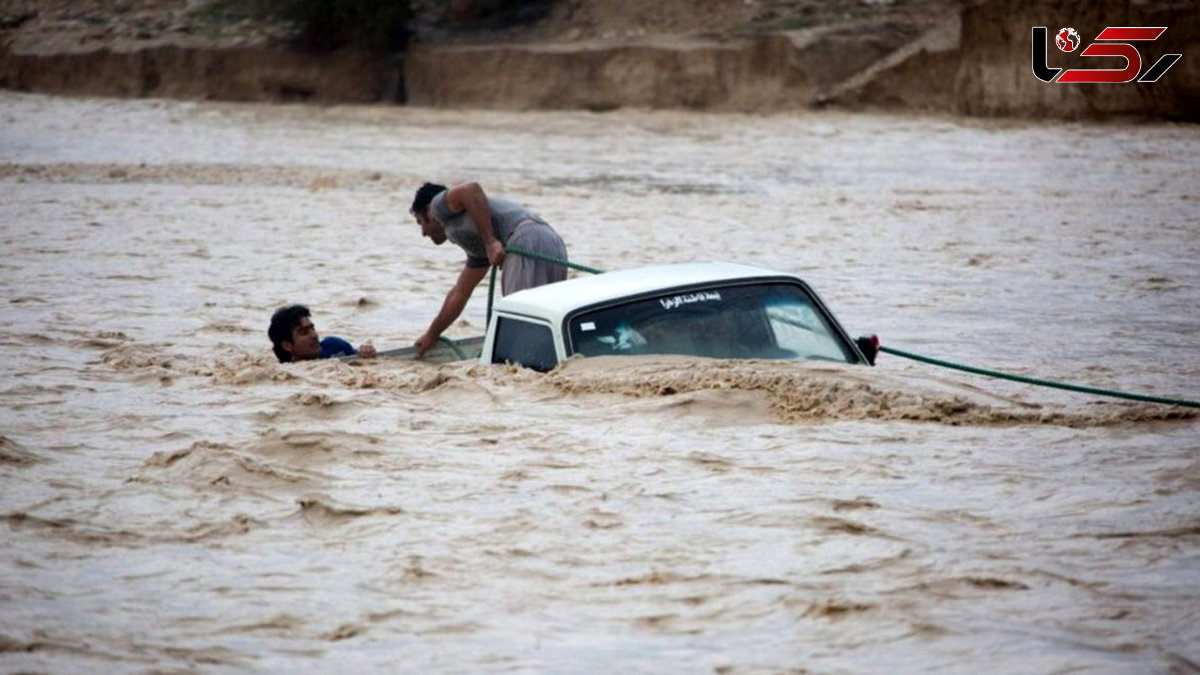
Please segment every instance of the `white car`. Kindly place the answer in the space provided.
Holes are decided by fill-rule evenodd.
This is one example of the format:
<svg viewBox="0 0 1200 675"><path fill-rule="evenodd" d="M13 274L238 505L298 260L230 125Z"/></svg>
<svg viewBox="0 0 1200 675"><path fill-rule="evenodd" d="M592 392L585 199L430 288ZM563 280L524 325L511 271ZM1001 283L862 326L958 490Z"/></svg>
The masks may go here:
<svg viewBox="0 0 1200 675"><path fill-rule="evenodd" d="M496 301L486 336L440 344L425 355L427 360L438 362L478 357L483 363L511 363L546 372L571 356L675 354L728 359L821 359L849 363L873 364L879 342L872 336L852 340L806 282L791 274L738 264L714 262L654 266L581 277L518 292ZM411 348L388 354L411 357Z"/></svg>

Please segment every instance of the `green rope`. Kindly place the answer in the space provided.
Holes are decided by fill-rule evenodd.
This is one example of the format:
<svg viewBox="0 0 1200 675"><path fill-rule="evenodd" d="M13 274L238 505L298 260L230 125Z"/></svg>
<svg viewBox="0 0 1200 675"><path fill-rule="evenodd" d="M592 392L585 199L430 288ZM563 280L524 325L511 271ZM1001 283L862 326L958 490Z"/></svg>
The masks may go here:
<svg viewBox="0 0 1200 675"><path fill-rule="evenodd" d="M485 326L490 326L490 321L492 313L495 283L498 269L496 266L491 266L489 288L488 294Z"/></svg>
<svg viewBox="0 0 1200 675"><path fill-rule="evenodd" d="M454 341L444 336L440 336L438 340L448 345L455 355L460 360L467 360L468 356L464 353Z"/></svg>
<svg viewBox="0 0 1200 675"><path fill-rule="evenodd" d="M602 274L603 270L598 269L556 258L534 251L517 247L507 247L506 252L563 266L568 268L593 274Z"/></svg>
<svg viewBox="0 0 1200 675"><path fill-rule="evenodd" d="M1200 402L1188 400L1153 396L1084 386L1011 374L949 362L880 345L879 351L893 355L956 370L1033 385L1103 396L1127 399L1136 401L1196 408L1200 408ZM518 247L507 247L506 252L540 260L594 274L602 274L602 270L570 262ZM493 267L489 289L487 316L488 325L490 325L496 273L497 268Z"/></svg>
<svg viewBox="0 0 1200 675"><path fill-rule="evenodd" d="M1138 401L1196 408L1200 408L1200 402L1195 401L1152 396L1083 386L1010 374L941 360L887 347L881 345L878 351L909 359L956 370L1033 385L1060 389L1096 395L1120 398Z"/></svg>
<svg viewBox="0 0 1200 675"><path fill-rule="evenodd" d="M560 259L534 251L518 247L510 247L505 248L507 254L513 254L543 261L592 274L602 274L603 270L598 269ZM497 267L493 266L491 270L486 317L486 325L490 325L493 303Z"/></svg>

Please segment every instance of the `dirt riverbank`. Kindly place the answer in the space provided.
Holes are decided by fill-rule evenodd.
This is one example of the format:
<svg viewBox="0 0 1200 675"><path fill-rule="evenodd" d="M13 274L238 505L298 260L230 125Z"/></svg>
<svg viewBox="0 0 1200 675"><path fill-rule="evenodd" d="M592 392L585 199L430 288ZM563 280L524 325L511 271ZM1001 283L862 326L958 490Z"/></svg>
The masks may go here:
<svg viewBox="0 0 1200 675"><path fill-rule="evenodd" d="M602 3L592 0L527 3L524 14L504 13L498 1L415 2L407 50L384 54L341 50L317 54L296 49L290 41L295 28L257 16L217 12L198 0L94 0L66 3L53 0L5 0L0 3L0 88L58 94L258 101L403 102L421 106L508 109L612 109L624 107L673 108L746 112L836 108L1064 119L1140 118L1196 121L1200 115L1200 13L1194 0L1106 0L1082 6L1048 0L928 0L888 1L706 0L702 2L627 0ZM1031 27L1045 25L1050 31L1072 25L1088 44L1106 26L1167 26L1160 40L1137 43L1144 73L1165 53L1184 55L1157 83L1047 85L1031 74ZM1051 68L1118 68L1119 57L1094 58L1047 47Z"/></svg>

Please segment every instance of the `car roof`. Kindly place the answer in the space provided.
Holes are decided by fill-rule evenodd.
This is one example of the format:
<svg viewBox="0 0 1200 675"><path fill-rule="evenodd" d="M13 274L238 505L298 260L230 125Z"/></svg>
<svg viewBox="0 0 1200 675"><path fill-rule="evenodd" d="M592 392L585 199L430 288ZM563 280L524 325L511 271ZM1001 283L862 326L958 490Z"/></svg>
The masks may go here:
<svg viewBox="0 0 1200 675"><path fill-rule="evenodd" d="M728 262L698 262L650 266L579 277L518 292L498 300L495 304L495 311L544 318L556 324L575 309L625 297L669 290L675 288L757 278L776 278L783 277L797 279L794 275L770 269Z"/></svg>

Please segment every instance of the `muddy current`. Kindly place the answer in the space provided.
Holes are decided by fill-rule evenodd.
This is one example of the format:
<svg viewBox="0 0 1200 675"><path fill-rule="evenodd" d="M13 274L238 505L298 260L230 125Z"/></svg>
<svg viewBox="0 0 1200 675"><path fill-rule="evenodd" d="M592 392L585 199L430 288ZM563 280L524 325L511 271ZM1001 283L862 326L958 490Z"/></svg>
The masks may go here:
<svg viewBox="0 0 1200 675"><path fill-rule="evenodd" d="M406 208L421 181L471 181L524 203L557 227L575 260L601 269L724 259L795 272L810 282L851 334L877 333L886 346L1035 377L1185 399L1200 399L1200 133L1192 126L1039 124L834 114L740 116L666 112L510 113L67 99L0 93L0 355L0 668L6 672L1105 672L1200 672L1200 424L1194 411L1002 382L882 355L876 367L672 357L578 359L548 374L469 362L437 365L383 359L276 364L265 335L270 312L288 302L310 305L319 332L386 349L409 345L436 312L463 260L460 250L423 241ZM451 337L483 333L486 288L480 288Z"/></svg>

